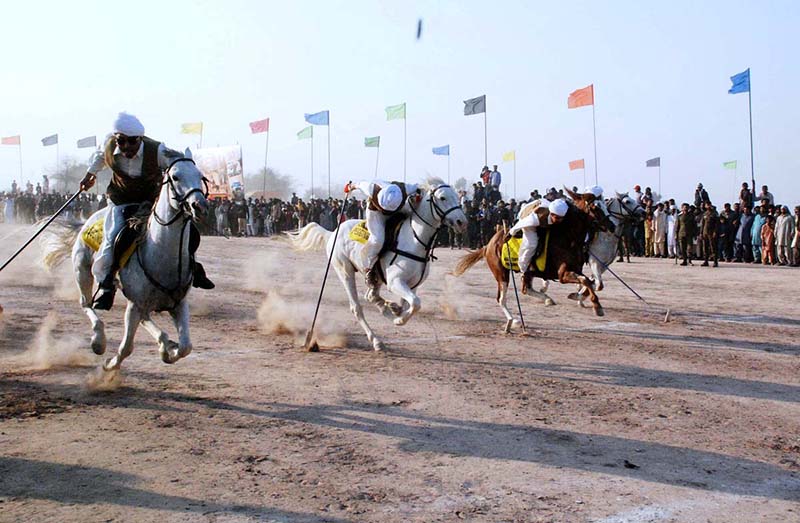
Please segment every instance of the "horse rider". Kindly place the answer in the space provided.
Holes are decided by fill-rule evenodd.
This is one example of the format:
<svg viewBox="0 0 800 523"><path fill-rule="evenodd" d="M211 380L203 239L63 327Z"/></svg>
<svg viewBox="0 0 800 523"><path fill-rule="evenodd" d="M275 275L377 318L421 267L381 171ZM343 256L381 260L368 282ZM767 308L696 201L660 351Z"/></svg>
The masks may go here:
<svg viewBox="0 0 800 523"><path fill-rule="evenodd" d="M362 249L361 259L363 263L359 269L364 272L367 285L374 286L377 282L377 274L374 268L385 240L385 226L388 219L396 214L409 215L413 206L418 203L420 191L418 185L408 183L373 180L347 184L345 188L346 193L357 189L367 196L367 207L365 213L366 226L369 232L369 238Z"/></svg>
<svg viewBox="0 0 800 523"><path fill-rule="evenodd" d="M113 304L115 289L115 275L118 269L114 254L114 242L125 225L125 209L147 202L153 204L157 199L162 185L163 173L175 159L182 157L180 153L167 148L164 144L145 136L144 125L134 116L122 111L113 124L113 131L107 138L103 149L95 152L90 160L90 166L80 185L81 190L87 190L94 186L97 173L106 167L112 169L112 177L107 189L109 209L105 218L103 240L93 267L93 273L98 283L98 295L93 304L94 309L109 310ZM193 287L213 289L214 285L206 276L201 264L194 262L193 273ZM199 233L192 224L191 234L194 238L189 244L199 245Z"/></svg>
<svg viewBox="0 0 800 523"><path fill-rule="evenodd" d="M538 246L538 228L547 228L561 221L568 211L569 207L566 201L562 199L555 199L546 206L542 204L525 217L520 219L510 230L506 239L522 230L522 241L520 247L518 264L521 272L525 273L531 263ZM520 215L526 207L535 204L532 202L521 209Z"/></svg>

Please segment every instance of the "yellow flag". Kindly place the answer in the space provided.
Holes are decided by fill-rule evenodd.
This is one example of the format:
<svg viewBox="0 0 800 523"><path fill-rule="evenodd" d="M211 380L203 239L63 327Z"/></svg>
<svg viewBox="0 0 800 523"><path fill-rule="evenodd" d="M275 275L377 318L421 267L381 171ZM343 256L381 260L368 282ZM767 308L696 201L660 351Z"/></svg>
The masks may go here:
<svg viewBox="0 0 800 523"><path fill-rule="evenodd" d="M203 122L197 122L195 123L185 123L181 125L181 134L202 134L203 128Z"/></svg>
<svg viewBox="0 0 800 523"><path fill-rule="evenodd" d="M503 154L502 159L503 162L515 161L515 151L512 150Z"/></svg>

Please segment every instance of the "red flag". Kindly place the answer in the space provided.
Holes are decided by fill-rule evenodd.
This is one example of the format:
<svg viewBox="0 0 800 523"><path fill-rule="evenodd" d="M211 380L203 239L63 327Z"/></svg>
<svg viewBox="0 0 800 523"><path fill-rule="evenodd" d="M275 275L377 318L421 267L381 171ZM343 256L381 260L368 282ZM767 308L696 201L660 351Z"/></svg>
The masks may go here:
<svg viewBox="0 0 800 523"><path fill-rule="evenodd" d="M584 159L580 159L580 160L569 161L569 170L572 171L572 170L585 169L585 164Z"/></svg>
<svg viewBox="0 0 800 523"><path fill-rule="evenodd" d="M18 135L16 136L3 137L0 141L1 145L20 145L21 143L20 136Z"/></svg>
<svg viewBox="0 0 800 523"><path fill-rule="evenodd" d="M568 108L576 108L594 104L593 84L583 88L572 92L568 98Z"/></svg>
<svg viewBox="0 0 800 523"><path fill-rule="evenodd" d="M263 133L269 131L269 118L267 118L262 120L251 122L249 125L253 134Z"/></svg>

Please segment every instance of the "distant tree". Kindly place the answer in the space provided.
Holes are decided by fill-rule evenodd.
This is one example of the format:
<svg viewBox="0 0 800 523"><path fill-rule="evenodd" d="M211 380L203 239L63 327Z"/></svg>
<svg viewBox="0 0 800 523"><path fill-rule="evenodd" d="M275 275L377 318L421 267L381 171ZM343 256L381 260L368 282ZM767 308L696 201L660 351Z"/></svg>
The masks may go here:
<svg viewBox="0 0 800 523"><path fill-rule="evenodd" d="M466 190L467 186L467 182L466 178L463 177L459 177L455 182L453 187L457 190Z"/></svg>
<svg viewBox="0 0 800 523"><path fill-rule="evenodd" d="M44 170L50 180L51 191L73 193L78 190L80 182L85 175L89 167L88 161L79 161L73 157L69 156L63 158L56 168L49 168ZM104 193L107 186L110 181L111 175L110 169L104 169L98 173L98 177L94 187L90 192L97 193Z"/></svg>
<svg viewBox="0 0 800 523"><path fill-rule="evenodd" d="M295 190L293 178L289 175L285 175L276 170L271 168L266 168L266 199L279 198L287 201ZM253 196L262 197L265 185L265 169L261 168L258 172L245 175L244 185L248 196Z"/></svg>

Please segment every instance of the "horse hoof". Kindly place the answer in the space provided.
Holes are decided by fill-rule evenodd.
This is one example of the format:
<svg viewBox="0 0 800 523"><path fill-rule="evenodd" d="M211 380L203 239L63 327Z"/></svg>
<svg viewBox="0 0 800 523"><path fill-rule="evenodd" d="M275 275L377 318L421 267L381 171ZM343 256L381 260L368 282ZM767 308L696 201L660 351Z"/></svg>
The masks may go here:
<svg viewBox="0 0 800 523"><path fill-rule="evenodd" d="M172 341L168 341L165 345L160 346L160 354L162 361L167 364L172 364L176 362L179 358L178 354L179 346L176 342Z"/></svg>
<svg viewBox="0 0 800 523"><path fill-rule="evenodd" d="M605 314L603 309L601 308L603 307L598 307L596 308L595 309L595 313L596 315L601 317Z"/></svg>
<svg viewBox="0 0 800 523"><path fill-rule="evenodd" d="M599 282L594 290L598 292L601 291L604 289L604 285L601 281L600 284Z"/></svg>
<svg viewBox="0 0 800 523"><path fill-rule="evenodd" d="M577 292L573 292L567 295L568 299L576 301L580 300L579 299L579 295Z"/></svg>
<svg viewBox="0 0 800 523"><path fill-rule="evenodd" d="M544 304L547 306L554 306L555 304L555 302L550 298L546 298Z"/></svg>
<svg viewBox="0 0 800 523"><path fill-rule="evenodd" d="M405 325L405 324L407 321L405 318L401 317L396 317L393 322L396 326L400 326Z"/></svg>
<svg viewBox="0 0 800 523"><path fill-rule="evenodd" d="M513 325L514 321L515 320L508 319L510 320L507 320L503 330L504 334L510 334L512 325Z"/></svg>
<svg viewBox="0 0 800 523"><path fill-rule="evenodd" d="M116 359L116 357L111 357L113 358L108 358L102 366L103 370L107 372L110 372L115 371L119 369L119 365L113 363Z"/></svg>
<svg viewBox="0 0 800 523"><path fill-rule="evenodd" d="M93 336L91 343L91 348L94 354L101 355L105 353L106 349L106 341L105 336L100 337L98 336Z"/></svg>
<svg viewBox="0 0 800 523"><path fill-rule="evenodd" d="M375 341L374 339L373 345L374 351L383 351L385 348L384 344L380 341L376 339Z"/></svg>

